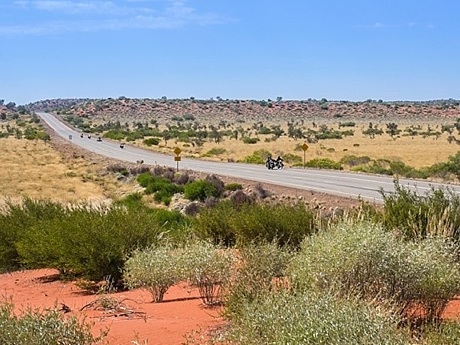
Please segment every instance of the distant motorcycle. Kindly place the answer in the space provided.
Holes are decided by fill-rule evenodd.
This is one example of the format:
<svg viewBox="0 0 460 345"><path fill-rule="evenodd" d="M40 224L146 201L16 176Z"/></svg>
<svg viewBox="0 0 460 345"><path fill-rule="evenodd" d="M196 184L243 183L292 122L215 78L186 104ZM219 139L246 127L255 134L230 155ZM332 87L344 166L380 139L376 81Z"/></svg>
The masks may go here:
<svg viewBox="0 0 460 345"><path fill-rule="evenodd" d="M283 168L284 166L283 160L279 155L278 158L276 160L270 157L267 158L266 164L265 164L268 170L278 169L278 170Z"/></svg>

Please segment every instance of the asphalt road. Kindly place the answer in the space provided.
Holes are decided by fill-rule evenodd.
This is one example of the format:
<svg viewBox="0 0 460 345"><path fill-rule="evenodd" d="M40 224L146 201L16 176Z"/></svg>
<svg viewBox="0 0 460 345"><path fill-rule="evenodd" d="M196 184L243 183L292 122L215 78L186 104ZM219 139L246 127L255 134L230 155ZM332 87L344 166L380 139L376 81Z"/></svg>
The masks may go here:
<svg viewBox="0 0 460 345"><path fill-rule="evenodd" d="M393 177L338 171L295 168L287 168L279 170L267 170L265 166L248 164L212 162L182 157L179 163L179 169L191 170L250 180L300 189L316 191L344 197L359 198L368 201L379 203L383 201L381 192L390 193L394 191L394 181ZM36 114L43 119L59 136L89 151L112 158L134 163L139 160L143 160L145 164L153 165L157 164L177 168L177 163L174 159L175 154L167 155L154 152L127 145L120 149L120 143L105 139L98 143L95 136L89 138L85 135L81 138L81 133L71 128L49 113L40 112ZM456 185L435 183L422 180L399 179L400 185L414 190L420 195L424 195L433 188L449 188L460 194L460 186Z"/></svg>

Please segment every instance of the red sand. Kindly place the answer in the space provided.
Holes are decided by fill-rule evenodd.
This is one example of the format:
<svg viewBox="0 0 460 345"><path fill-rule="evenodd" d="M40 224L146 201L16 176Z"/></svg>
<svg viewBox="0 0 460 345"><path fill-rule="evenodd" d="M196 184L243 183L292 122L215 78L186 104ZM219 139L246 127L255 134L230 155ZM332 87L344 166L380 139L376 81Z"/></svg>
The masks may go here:
<svg viewBox="0 0 460 345"><path fill-rule="evenodd" d="M186 336L198 331L203 333L224 323L220 315L221 309L209 308L204 305L199 297L197 289L192 289L186 283L171 287L167 292L162 303L151 303L151 294L144 290L126 291L104 295L89 294L77 286L76 282L66 282L57 280L57 271L50 269L41 269L10 273L0 275L0 295L2 299L15 305L17 311L23 310L29 307L43 309L67 306L71 311L64 314L85 318L85 322L91 324L94 335L99 335L101 330L109 329L106 339L110 345L142 344L157 345L185 344ZM117 302L118 306L112 310L101 307L99 303L104 296L113 302Z"/></svg>
<svg viewBox="0 0 460 345"><path fill-rule="evenodd" d="M65 282L57 279L57 271L52 269L22 271L0 275L0 298L5 301L14 303L17 312L29 307L42 309L62 308L63 304L72 310L64 315L72 315L84 320L92 326L94 335L99 335L101 330L108 330L108 334L105 340L111 345L143 344L154 345L175 345L186 344L186 336L196 333L204 334L213 329L225 323L220 315L221 309L205 307L200 298L197 289L191 288L186 284L181 284L171 287L165 295L164 302L158 303L152 303L150 294L144 290L126 291L104 295L89 294L77 286L76 282ZM443 316L450 319L456 319L460 313L460 299L454 299L449 304ZM103 296L118 304L115 309L102 308L99 302Z"/></svg>

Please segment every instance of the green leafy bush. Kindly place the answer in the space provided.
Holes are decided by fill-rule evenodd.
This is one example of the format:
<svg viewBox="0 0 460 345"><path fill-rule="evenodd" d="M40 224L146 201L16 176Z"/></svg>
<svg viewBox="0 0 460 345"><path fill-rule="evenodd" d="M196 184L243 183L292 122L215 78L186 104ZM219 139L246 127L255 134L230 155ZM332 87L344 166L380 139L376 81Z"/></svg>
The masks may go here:
<svg viewBox="0 0 460 345"><path fill-rule="evenodd" d="M188 199L193 201L195 200L204 201L210 197L219 197L221 193L216 185L207 180L196 180L190 183L189 183L184 186L184 196Z"/></svg>
<svg viewBox="0 0 460 345"><path fill-rule="evenodd" d="M343 169L340 163L335 162L332 160L328 158L318 158L307 161L305 165L308 167L314 168L325 169L341 170Z"/></svg>
<svg viewBox="0 0 460 345"><path fill-rule="evenodd" d="M47 201L38 201L28 198L24 198L18 205L8 200L0 213L0 272L19 269L21 266L21 259L16 247L16 243L22 238L26 229L42 221L52 219L58 219L62 217L67 213L67 209L63 205Z"/></svg>
<svg viewBox="0 0 460 345"><path fill-rule="evenodd" d="M44 267L50 267L58 269L63 274L82 277L91 280L99 281L109 276L114 282L118 282L121 276L121 270L128 254L136 248L143 248L157 242L159 237L167 233L172 235L175 231L170 229L174 224L161 223L157 216L158 212L144 207L130 209L123 207L118 207L99 209L93 209L84 206L74 207L58 218L51 218L39 221L27 227L23 230L22 236L15 241L14 246L18 252L19 260L23 267L37 268Z"/></svg>
<svg viewBox="0 0 460 345"><path fill-rule="evenodd" d="M314 212L301 203L291 205L281 204L244 204L239 207L230 220L232 230L236 235L237 244L244 245L259 241L271 242L275 242L282 246L287 245L294 247L299 246L303 239L316 231L315 216Z"/></svg>
<svg viewBox="0 0 460 345"><path fill-rule="evenodd" d="M248 144L256 144L259 140L260 142L260 139L256 137L243 137L242 139L243 143Z"/></svg>
<svg viewBox="0 0 460 345"><path fill-rule="evenodd" d="M160 141L160 139L156 138L150 138L143 140L143 143L148 146L149 146L149 147L153 145L155 146L159 145Z"/></svg>
<svg viewBox="0 0 460 345"><path fill-rule="evenodd" d="M213 148L204 154L203 157L210 157L220 155L225 153L226 151L226 149L221 147L216 147L218 148Z"/></svg>
<svg viewBox="0 0 460 345"><path fill-rule="evenodd" d="M240 190L244 188L243 187L240 183L236 183L237 182L233 183L229 183L225 185L225 190L232 191Z"/></svg>
<svg viewBox="0 0 460 345"><path fill-rule="evenodd" d="M209 240L216 245L221 244L225 246L233 246L236 242L237 237L231 222L238 214L231 201L222 201L210 208L204 208L200 213L199 217L194 218L192 222L192 226L194 234L203 240Z"/></svg>
<svg viewBox="0 0 460 345"><path fill-rule="evenodd" d="M265 164L265 163L267 159L272 154L270 152L264 149L259 150L255 151L250 156L246 156L242 161L243 163L256 164Z"/></svg>

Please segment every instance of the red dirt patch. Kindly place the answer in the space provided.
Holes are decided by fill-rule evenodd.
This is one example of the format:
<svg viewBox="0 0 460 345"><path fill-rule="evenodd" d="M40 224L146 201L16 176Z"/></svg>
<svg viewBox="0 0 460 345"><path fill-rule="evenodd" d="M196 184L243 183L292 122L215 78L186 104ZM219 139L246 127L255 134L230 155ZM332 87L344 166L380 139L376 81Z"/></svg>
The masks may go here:
<svg viewBox="0 0 460 345"><path fill-rule="evenodd" d="M99 335L101 330L109 330L106 340L109 344L114 345L138 344L175 345L185 343L185 336L195 331L205 332L224 323L220 315L221 308L209 308L204 305L199 297L197 289L191 288L186 284L179 284L170 288L165 295L164 302L160 303L151 303L151 295L146 290L135 290L101 295L89 294L83 290L73 281L61 281L57 279L57 271L52 269L41 269L10 273L0 275L0 295L5 301L14 303L17 312L29 307L42 310L55 308L62 309L62 313L66 315L72 315L89 323L92 327L94 335ZM114 303L114 308L102 308L101 303L101 298L106 298L109 302ZM70 308L70 312L65 313L66 307Z"/></svg>
<svg viewBox="0 0 460 345"><path fill-rule="evenodd" d="M42 310L56 308L62 310L62 314L75 316L91 325L95 336L108 329L108 334L105 340L111 345L144 344L167 345L177 345L186 343L186 336L198 332L204 334L223 325L225 321L220 315L221 308L209 308L203 305L197 290L185 284L179 284L170 288L165 295L164 302L160 303L151 303L151 295L146 290L135 290L101 295L91 294L77 286L76 282L58 280L57 271L52 269L22 271L0 275L0 295L3 300L14 303L17 313L29 307ZM460 299L456 298L450 302L444 314L446 319L457 319L460 314ZM102 297L116 304L114 308L103 308L101 304ZM70 308L70 312L63 311L66 307Z"/></svg>

